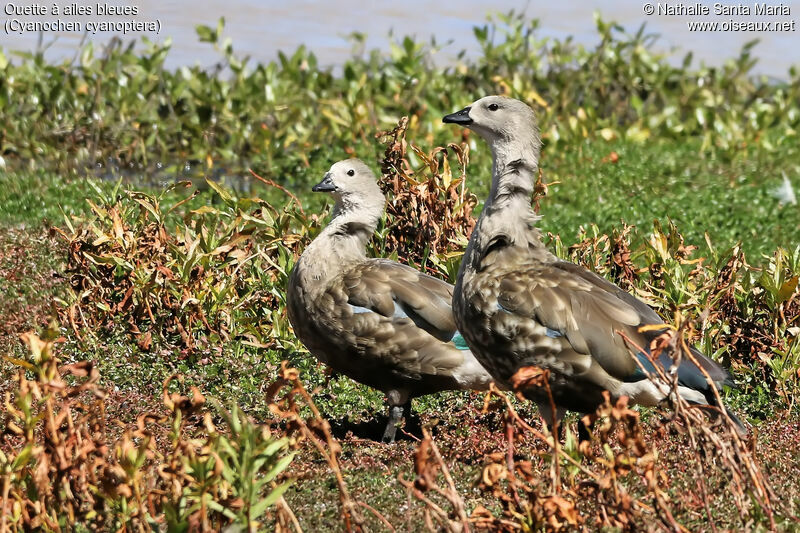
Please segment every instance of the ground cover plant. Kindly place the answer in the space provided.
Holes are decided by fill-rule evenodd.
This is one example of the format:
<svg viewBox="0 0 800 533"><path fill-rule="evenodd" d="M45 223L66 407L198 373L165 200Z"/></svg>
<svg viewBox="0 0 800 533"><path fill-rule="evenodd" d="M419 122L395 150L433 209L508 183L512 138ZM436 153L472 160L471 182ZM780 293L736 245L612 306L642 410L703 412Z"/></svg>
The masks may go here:
<svg viewBox="0 0 800 533"><path fill-rule="evenodd" d="M270 64L250 65L224 36L224 24L198 28L198 35L223 57L215 67L163 68L168 44L85 49L74 63L49 64L39 55L0 54L0 166L0 329L2 412L0 442L0 530L247 530L312 531L335 530L791 530L798 527L800 418L795 400L800 379L800 213L788 193L799 176L800 77L793 69L782 82L753 77L751 46L719 68L673 64L653 53L645 30L632 35L598 18L599 46L592 48L537 37L536 22L511 13L474 30L483 52L452 66L432 65L428 55L437 44L398 40L387 58L375 52L357 54L336 71L319 67L312 53L302 48ZM491 92L528 100L538 112L545 143L535 200L553 253L586 266L644 299L674 327L659 342L679 347L689 342L731 369L739 389L719 392L753 430L742 440L726 423L683 404L665 410L631 409L623 401L602 406L592 442L579 445L569 430L563 442L551 440L532 406L508 393L451 393L415 400L416 417L393 447L375 442L382 426L381 394L325 371L294 338L285 315L285 284L293 263L324 222L328 211L308 191L333 161L356 154L380 170L389 213L370 245L370 254L392 257L452 281L487 184L490 154L466 132L456 135L439 125L440 116ZM531 370L518 376L520 383L543 379Z"/></svg>

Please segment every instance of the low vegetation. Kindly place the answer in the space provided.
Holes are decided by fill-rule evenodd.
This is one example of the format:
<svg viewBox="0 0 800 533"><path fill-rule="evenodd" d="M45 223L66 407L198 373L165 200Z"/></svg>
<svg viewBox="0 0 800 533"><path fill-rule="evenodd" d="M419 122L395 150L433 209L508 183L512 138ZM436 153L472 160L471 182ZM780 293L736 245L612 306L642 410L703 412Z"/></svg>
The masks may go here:
<svg viewBox="0 0 800 533"><path fill-rule="evenodd" d="M797 393L800 386L800 213L786 193L799 175L800 78L794 70L781 82L753 77L750 45L721 68L674 66L650 50L653 38L643 31L630 35L598 18L599 46L591 49L537 37L536 22L511 14L474 29L483 53L446 67L431 65L428 54L436 45L401 39L388 55L356 53L339 71L323 69L305 48L272 63L252 66L235 54L222 25L197 30L224 58L214 69L162 67L169 46L86 48L76 62L52 66L36 55L0 55L0 154L5 172L0 178L0 331L2 408L0 443L0 530L137 531L504 530L790 530L797 527L800 502ZM662 346L692 344L730 368L739 388L719 392L753 430L744 440L725 421L682 403L663 410L631 409L622 401L601 406L592 442L579 445L570 430L563 442L554 441L539 422L535 408L507 393L449 393L415 400L415 415L395 446L374 442L382 427L381 394L326 371L294 337L285 314L285 282L298 255L324 224L328 212L308 190L332 162L351 153L375 164L389 201L386 217L371 244L369 253L401 260L452 282L487 184L489 153L465 131L460 138L438 124L442 115L488 93L508 93L536 106L545 143L535 200L549 249L612 280L650 303L674 328L661 338ZM517 375L521 383L544 378L533 371Z"/></svg>

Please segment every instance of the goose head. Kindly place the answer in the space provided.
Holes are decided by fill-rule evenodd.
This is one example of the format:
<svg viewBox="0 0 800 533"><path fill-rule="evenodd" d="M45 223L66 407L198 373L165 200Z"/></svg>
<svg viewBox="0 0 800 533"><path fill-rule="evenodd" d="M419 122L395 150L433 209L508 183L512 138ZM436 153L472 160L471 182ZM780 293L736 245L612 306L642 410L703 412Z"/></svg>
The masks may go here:
<svg viewBox="0 0 800 533"><path fill-rule="evenodd" d="M331 194L335 201L334 216L345 213L356 218L362 218L365 223L376 224L382 215L385 207L385 198L377 182L374 174L366 164L358 159L353 158L335 162L323 177L321 181L312 187L312 192L321 192Z"/></svg>
<svg viewBox="0 0 800 533"><path fill-rule="evenodd" d="M524 102L504 96L493 95L484 97L461 110L443 117L443 122L456 124L464 126L477 133L494 148L500 144L526 144L535 139L538 145L538 129L536 120L533 110Z"/></svg>

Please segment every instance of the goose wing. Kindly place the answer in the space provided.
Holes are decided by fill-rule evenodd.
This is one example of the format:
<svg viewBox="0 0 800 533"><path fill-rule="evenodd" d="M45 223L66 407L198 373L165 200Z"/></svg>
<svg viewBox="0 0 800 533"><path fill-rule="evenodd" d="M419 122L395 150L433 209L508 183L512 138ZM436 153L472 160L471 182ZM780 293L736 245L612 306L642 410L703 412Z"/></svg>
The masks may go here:
<svg viewBox="0 0 800 533"><path fill-rule="evenodd" d="M530 318L547 328L548 336L564 339L567 352L588 355L592 360L584 362L584 367L590 370L585 377L592 380L594 362L607 374L621 381L635 382L646 378L634 356L649 370L653 370L653 366L646 354L627 344L619 332L623 333L645 352L649 352L651 341L667 327L654 311L644 303L612 283L577 265L562 261L545 262L533 261L502 276L497 287L497 304L501 312ZM705 393L709 388L702 371L690 361L684 359L678 369L679 383ZM694 350L695 357L715 382L730 383L729 374L714 361ZM668 353L662 353L657 363L667 369L673 364ZM657 328L641 331L642 325L664 325L663 329ZM603 377L598 374L597 378L601 386Z"/></svg>
<svg viewBox="0 0 800 533"><path fill-rule="evenodd" d="M388 360L403 372L415 374L451 374L460 372L459 368L473 358L465 345L459 343L451 308L452 286L401 264L386 260L371 260L347 271L341 278L341 320L345 331L349 331L364 354Z"/></svg>

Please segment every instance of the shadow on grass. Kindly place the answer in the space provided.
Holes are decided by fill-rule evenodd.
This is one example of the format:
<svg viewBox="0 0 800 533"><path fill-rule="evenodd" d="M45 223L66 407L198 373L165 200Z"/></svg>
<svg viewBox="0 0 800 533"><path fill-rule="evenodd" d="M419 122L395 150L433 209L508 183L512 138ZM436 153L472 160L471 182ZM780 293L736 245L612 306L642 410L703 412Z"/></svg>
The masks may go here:
<svg viewBox="0 0 800 533"><path fill-rule="evenodd" d="M349 437L380 443L388 420L388 415L384 413L379 415L370 420L352 421L347 418L343 418L335 420L330 420L331 430L332 435L338 440L345 440ZM396 440L401 441L418 441L422 439L422 428L420 418L415 412L397 429Z"/></svg>

